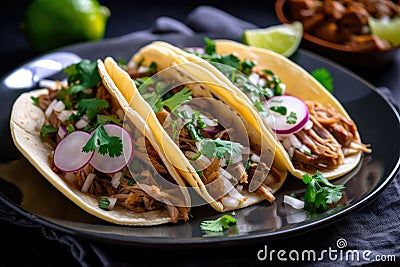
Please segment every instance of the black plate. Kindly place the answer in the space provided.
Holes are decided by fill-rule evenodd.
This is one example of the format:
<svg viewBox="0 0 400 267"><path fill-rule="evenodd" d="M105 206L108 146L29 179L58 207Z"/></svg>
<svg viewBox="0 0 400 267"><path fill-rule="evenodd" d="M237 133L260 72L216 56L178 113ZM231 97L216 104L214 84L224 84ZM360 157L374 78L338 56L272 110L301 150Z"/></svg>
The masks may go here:
<svg viewBox="0 0 400 267"><path fill-rule="evenodd" d="M25 158L21 156L11 140L8 124L12 103L20 93L32 89L22 88L16 89L6 85L7 74L1 79L0 98L2 112L0 116L1 138L0 150L10 152L0 154L0 199L7 205L21 214L39 223L66 233L96 241L117 243L123 245L132 245L160 247L222 246L248 243L262 240L283 238L329 224L349 215L374 199L386 188L399 169L400 160L400 130L399 115L392 105L369 84L342 68L309 52L300 49L291 59L309 71L322 67L326 68L333 76L336 97L340 100L358 126L363 142L371 144L373 153L365 156L355 170L334 182L346 185L346 201L342 207L317 215L310 215L283 205L283 195L293 193L303 194L305 186L298 178L288 177L284 185L276 194L277 200L272 204L265 202L236 211L237 226L220 235L204 236L199 227L201 221L220 216L209 207L197 207L192 210L194 216L189 222L152 227L131 227L115 225L103 221L86 213L50 185ZM127 60L141 47L158 38L138 34L89 44L83 44L64 48L60 51L75 53L81 57L93 60L107 56ZM203 36L190 37L179 35L163 35L160 39L179 46L203 46ZM20 70L23 66L11 72Z"/></svg>

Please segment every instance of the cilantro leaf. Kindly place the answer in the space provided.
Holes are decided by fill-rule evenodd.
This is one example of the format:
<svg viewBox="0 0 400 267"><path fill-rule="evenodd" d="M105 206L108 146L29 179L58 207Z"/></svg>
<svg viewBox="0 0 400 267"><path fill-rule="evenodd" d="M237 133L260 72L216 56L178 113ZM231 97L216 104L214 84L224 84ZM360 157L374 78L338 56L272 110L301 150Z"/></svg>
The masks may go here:
<svg viewBox="0 0 400 267"><path fill-rule="evenodd" d="M99 206L98 204L99 208L106 210L110 209L109 208L109 206L110 202L108 198L104 197L103 197L98 200L99 204Z"/></svg>
<svg viewBox="0 0 400 267"><path fill-rule="evenodd" d="M271 110L278 113L282 115L286 115L287 113L287 108L284 106L271 106L270 109Z"/></svg>
<svg viewBox="0 0 400 267"><path fill-rule="evenodd" d="M200 226L201 230L205 231L218 232L222 232L227 229L232 225L235 225L237 222L237 220L231 216L229 215L224 215L219 218L214 220L208 220L201 222Z"/></svg>
<svg viewBox="0 0 400 267"><path fill-rule="evenodd" d="M227 153L232 157L230 158L235 158L239 156L243 147L240 143L223 140L219 138L218 138L214 140L210 139L204 139L200 140L200 152L204 155L210 158L214 158L216 157L220 159L225 158L225 153Z"/></svg>
<svg viewBox="0 0 400 267"><path fill-rule="evenodd" d="M179 107L182 103L186 102L192 99L191 92L189 92L189 88L185 87L183 89L175 94L171 97L167 99L163 100L162 99L160 103L162 106L166 106L171 112L176 108Z"/></svg>
<svg viewBox="0 0 400 267"><path fill-rule="evenodd" d="M305 206L304 209L310 212L318 212L325 211L330 207L328 206L339 202L343 195L342 191L345 187L342 185L335 185L331 183L323 176L321 172L317 171L312 177L308 174L303 175L303 181L307 186L304 197Z"/></svg>
<svg viewBox="0 0 400 267"><path fill-rule="evenodd" d="M70 65L70 66L64 69L64 71L68 76L68 84L73 85L69 89L69 94L77 93L87 88L91 88L97 85L101 82L101 78L98 72L97 62L95 61L92 62L86 59L78 63Z"/></svg>
<svg viewBox="0 0 400 267"><path fill-rule="evenodd" d="M96 98L90 98L88 99L82 99L77 103L79 116L81 116L84 114L86 114L91 122L92 121L96 118L98 112L104 109L109 107L109 105L107 101L102 99Z"/></svg>
<svg viewBox="0 0 400 267"><path fill-rule="evenodd" d="M48 134L56 133L58 130L55 128L49 125L43 125L40 131L40 134L41 138L45 138Z"/></svg>
<svg viewBox="0 0 400 267"><path fill-rule="evenodd" d="M99 125L94 131L92 136L87 143L82 149L83 152L89 152L94 151L97 149L100 154L104 155L108 154L111 157L117 157L121 155L123 147L122 146L122 139L117 136L109 136L105 130L104 125Z"/></svg>
<svg viewBox="0 0 400 267"><path fill-rule="evenodd" d="M205 53L209 55L217 54L216 53L216 51L215 42L211 39L207 37L205 37Z"/></svg>
<svg viewBox="0 0 400 267"><path fill-rule="evenodd" d="M100 124L113 123L122 126L122 120L117 117L118 116L112 115L99 115L101 114L97 115L97 123Z"/></svg>
<svg viewBox="0 0 400 267"><path fill-rule="evenodd" d="M286 123L291 124L295 124L297 120L297 116L295 112L291 112L286 118Z"/></svg>
<svg viewBox="0 0 400 267"><path fill-rule="evenodd" d="M164 106L168 108L171 112L173 111L183 103L188 101L192 99L191 94L192 94L186 86L182 90L174 94L170 97L166 99L163 99L160 94L163 92L154 92L146 93L142 94L142 96L145 100L152 108L155 113L156 113L160 112L163 108Z"/></svg>
<svg viewBox="0 0 400 267"><path fill-rule="evenodd" d="M317 68L311 72L311 75L318 81L331 93L333 93L333 79L329 71L324 68Z"/></svg>
<svg viewBox="0 0 400 267"><path fill-rule="evenodd" d="M31 98L34 103L34 105L39 107L40 106L39 99L38 97L31 96Z"/></svg>

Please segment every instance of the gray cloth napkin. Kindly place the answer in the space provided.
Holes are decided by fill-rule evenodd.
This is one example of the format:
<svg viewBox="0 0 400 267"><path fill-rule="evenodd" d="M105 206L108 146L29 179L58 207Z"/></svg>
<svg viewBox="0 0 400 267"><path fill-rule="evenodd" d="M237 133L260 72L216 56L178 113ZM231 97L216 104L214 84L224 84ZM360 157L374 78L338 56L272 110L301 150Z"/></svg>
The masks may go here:
<svg viewBox="0 0 400 267"><path fill-rule="evenodd" d="M0 220L9 222L24 227L41 228L45 237L70 248L72 256L78 260L82 266L146 266L158 264L165 266L228 266L245 266L266 265L270 263L257 260L257 252L267 245L276 251L283 249L287 251L294 250L301 251L305 249L312 250L319 252L330 247L336 250L338 242L344 240L347 244L346 248L362 251L371 250L371 259L375 255L396 255L396 261L400 262L400 179L398 174L393 181L376 200L363 209L358 211L338 222L308 233L275 241L237 247L227 247L194 251L155 249L148 250L140 248L120 247L112 245L92 242L62 233L37 224L28 219L22 217L14 211L0 203ZM164 17L157 19L152 27L145 31L133 33L125 38L129 38L133 36L154 38L154 33L179 33L190 36L197 32L219 34L238 40L241 36L244 29L257 27L257 26L235 17L221 10L207 6L201 6L192 11L187 17L185 23L172 18ZM304 266L335 266L364 265L372 263L362 260L356 261L312 261L300 262ZM382 94L395 105L394 100L389 89L380 87ZM274 262L274 266L286 266L286 262ZM150 253L154 256L143 256ZM290 262L291 267L295 262Z"/></svg>

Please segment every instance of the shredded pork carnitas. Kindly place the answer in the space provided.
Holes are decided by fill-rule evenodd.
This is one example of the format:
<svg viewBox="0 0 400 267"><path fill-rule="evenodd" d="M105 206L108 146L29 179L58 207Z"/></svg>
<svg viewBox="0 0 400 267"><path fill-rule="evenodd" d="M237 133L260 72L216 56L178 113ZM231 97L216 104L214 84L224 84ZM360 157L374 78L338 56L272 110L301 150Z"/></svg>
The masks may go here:
<svg viewBox="0 0 400 267"><path fill-rule="evenodd" d="M292 158L293 162L298 168L305 169L315 168L321 170L329 170L343 164L345 157L353 153L361 151L368 153L372 152L367 145L361 143L357 134L357 129L354 122L346 118L333 109L315 101L305 101L309 110L310 116L310 120L313 126L309 129L303 129L294 135L311 150L311 154L308 155L297 150L295 150Z"/></svg>
<svg viewBox="0 0 400 267"><path fill-rule="evenodd" d="M171 189L165 189L153 178L157 175L161 175L169 181L174 181L159 155L151 145L146 137L141 147L136 143L134 160L136 163L134 168L126 168L119 173L122 177L114 185L112 181L115 174L106 174L98 171L89 165L75 172L68 173L64 173L57 169L52 160L52 155L49 156L49 162L53 165L52 169L66 180L72 184L79 190L83 190L87 177L94 174L94 178L85 191L89 194L93 195L97 198L117 198L116 204L124 207L135 212L144 212L161 209L167 210L171 218L171 222L177 222L182 219L186 221L189 219L189 208L175 204L179 203L184 204L176 197L180 194ZM116 100L115 101L102 84L97 89L90 89L92 97L94 97L105 100L110 104L109 108L103 110L100 114L107 115L115 115L123 120L123 112ZM78 122L62 119L77 111L64 109L62 112L54 110L46 117L47 123L51 126L58 129L60 125L66 126L70 124L75 127ZM49 89L49 94L41 95L38 99L39 107L45 112L57 95L59 90ZM47 136L45 140L52 141L56 144L61 140L60 136L56 133ZM59 116L63 112L68 114L64 116ZM140 179L140 185L135 181Z"/></svg>

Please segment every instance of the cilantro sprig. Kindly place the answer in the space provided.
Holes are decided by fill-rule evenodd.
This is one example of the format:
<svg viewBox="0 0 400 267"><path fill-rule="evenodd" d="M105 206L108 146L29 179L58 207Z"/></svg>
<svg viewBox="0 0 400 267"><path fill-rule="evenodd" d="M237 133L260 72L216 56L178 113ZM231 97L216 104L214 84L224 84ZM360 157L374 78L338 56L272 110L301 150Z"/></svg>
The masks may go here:
<svg viewBox="0 0 400 267"><path fill-rule="evenodd" d="M94 87L98 85L101 81L101 77L98 72L98 66L96 61L91 61L86 59L79 62L80 63L73 64L63 70L68 76L68 82L71 86L68 91L70 95L71 94L77 93L85 89Z"/></svg>
<svg viewBox="0 0 400 267"><path fill-rule="evenodd" d="M152 108L155 113L157 113L161 111L164 107L167 107L170 111L174 111L174 110L185 102L186 102L192 99L192 94L187 87L184 87L184 88L175 94L168 98L163 99L161 95L162 93L158 91L155 91L150 93L146 93L142 95L143 97L149 104Z"/></svg>
<svg viewBox="0 0 400 267"><path fill-rule="evenodd" d="M311 212L320 212L328 210L328 208L336 203L341 199L343 195L342 190L345 188L344 185L335 185L331 183L325 178L321 172L317 171L313 176L307 174L303 175L303 181L307 186L304 197L305 206L304 207L305 210Z"/></svg>
<svg viewBox="0 0 400 267"><path fill-rule="evenodd" d="M192 120L187 122L184 126L187 128L192 139L199 142L199 152L190 160L194 160L198 158L202 155L204 155L209 158L217 158L221 159L226 158L226 154L230 155L230 158L237 158L241 153L243 147L240 143L224 140L219 139L221 138L213 139L207 139L202 136L202 131L207 125L202 121L200 112L196 110L192 116Z"/></svg>
<svg viewBox="0 0 400 267"><path fill-rule="evenodd" d="M230 141L222 140L219 138L215 139L204 139L200 140L200 153L208 157L209 158L218 158L220 159L225 158L225 154L227 153L229 154L231 158L235 158L239 156L243 147L240 143Z"/></svg>
<svg viewBox="0 0 400 267"><path fill-rule="evenodd" d="M94 131L92 136L87 143L82 149L82 151L88 153L97 149L99 153L103 155L107 154L111 157L117 157L121 155L123 147L121 138L117 136L109 136L106 131L103 125L99 125Z"/></svg>
<svg viewBox="0 0 400 267"><path fill-rule="evenodd" d="M83 116L81 115L86 114L90 121L93 121L96 117L99 112L104 109L109 107L109 103L105 100L97 98L89 98L87 99L82 99L77 103L78 109L78 116Z"/></svg>
<svg viewBox="0 0 400 267"><path fill-rule="evenodd" d="M323 68L317 68L311 72L311 75L318 81L332 94L333 92L334 87L333 84L333 79L330 73L327 69Z"/></svg>
<svg viewBox="0 0 400 267"><path fill-rule="evenodd" d="M218 232L222 232L227 229L231 226L236 224L237 220L233 217L229 215L224 215L214 220L208 220L201 222L200 226L201 230L205 231Z"/></svg>

